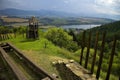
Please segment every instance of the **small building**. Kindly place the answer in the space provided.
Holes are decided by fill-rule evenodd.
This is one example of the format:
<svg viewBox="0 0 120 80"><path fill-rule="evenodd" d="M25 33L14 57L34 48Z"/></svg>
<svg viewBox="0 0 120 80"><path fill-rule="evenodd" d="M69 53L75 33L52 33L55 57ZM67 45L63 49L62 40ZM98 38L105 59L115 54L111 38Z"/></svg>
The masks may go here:
<svg viewBox="0 0 120 80"><path fill-rule="evenodd" d="M39 38L38 31L38 21L35 17L31 17L29 20L29 25L27 31L27 38L38 39Z"/></svg>

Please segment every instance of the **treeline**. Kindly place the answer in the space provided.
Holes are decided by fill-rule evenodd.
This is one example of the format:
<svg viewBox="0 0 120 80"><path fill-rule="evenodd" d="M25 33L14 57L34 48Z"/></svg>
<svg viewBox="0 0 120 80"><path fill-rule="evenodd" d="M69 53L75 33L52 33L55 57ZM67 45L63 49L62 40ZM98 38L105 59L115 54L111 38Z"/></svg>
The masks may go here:
<svg viewBox="0 0 120 80"><path fill-rule="evenodd" d="M53 25L57 26L66 25L78 25L82 23L77 19L73 19L61 18L40 18L39 20L41 21L39 22L43 24L41 25Z"/></svg>
<svg viewBox="0 0 120 80"><path fill-rule="evenodd" d="M112 22L114 23L107 24L97 27L91 29L85 30L86 32L86 41L88 39L88 35L91 30L92 38L91 42L94 43L95 41L95 36L97 31L99 34L99 41L103 40L102 39L102 35L105 31L107 33L106 37L106 41L108 45L109 46L113 40L113 39L115 35L118 41L119 39L118 44L120 40L120 34L119 36L120 30L120 21L116 21L118 22ZM73 40L77 42L79 46L80 45L83 44L81 43L82 41L82 30L80 33L76 34L75 33L74 34L75 30L69 30L69 34L73 36ZM92 43L91 46L92 47L94 47Z"/></svg>
<svg viewBox="0 0 120 80"><path fill-rule="evenodd" d="M108 41L112 41L112 38L115 34L118 41L119 39L120 41L120 34L119 36L120 30L120 21L116 21L118 22L115 22L107 24L97 27L90 29L94 36L96 31L97 31L101 33L105 31L109 34L107 34L107 39ZM88 29L87 31L89 31Z"/></svg>
<svg viewBox="0 0 120 80"><path fill-rule="evenodd" d="M0 26L0 41L9 39L14 37L15 39L17 32L19 34L23 34L23 38L24 37L24 33L25 35L27 29L26 26L16 27L12 27Z"/></svg>
<svg viewBox="0 0 120 80"><path fill-rule="evenodd" d="M66 25L75 25L88 24L104 24L109 23L114 20L105 19L97 18L93 19L95 18L72 18L74 17L67 18L63 18L49 17L40 17L39 19L41 24L44 25L53 25L57 26Z"/></svg>

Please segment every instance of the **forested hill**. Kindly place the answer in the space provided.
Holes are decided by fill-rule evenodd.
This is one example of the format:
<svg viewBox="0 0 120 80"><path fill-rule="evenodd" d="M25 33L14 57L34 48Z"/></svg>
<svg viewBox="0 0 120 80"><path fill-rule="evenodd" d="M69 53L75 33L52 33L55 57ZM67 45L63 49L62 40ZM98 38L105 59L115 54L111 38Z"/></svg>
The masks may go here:
<svg viewBox="0 0 120 80"><path fill-rule="evenodd" d="M94 32L99 31L100 33L106 31L107 33L107 38L112 39L115 34L117 36L117 40L118 38L120 41L120 34L119 36L120 32L120 21L115 21L117 22L114 22L107 24L97 27L91 29L92 33L96 33Z"/></svg>

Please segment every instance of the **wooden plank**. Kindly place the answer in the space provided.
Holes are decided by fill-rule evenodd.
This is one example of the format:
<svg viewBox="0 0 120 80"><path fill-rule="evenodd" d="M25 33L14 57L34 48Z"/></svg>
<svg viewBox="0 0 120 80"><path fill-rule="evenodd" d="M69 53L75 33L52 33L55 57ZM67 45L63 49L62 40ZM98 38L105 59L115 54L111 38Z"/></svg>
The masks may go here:
<svg viewBox="0 0 120 80"><path fill-rule="evenodd" d="M88 60L90 52L91 39L91 32L90 30L89 35L87 47L87 50L85 62L85 66L83 66L87 69L88 64Z"/></svg>
<svg viewBox="0 0 120 80"><path fill-rule="evenodd" d="M99 79L101 67L102 62L103 58L104 49L105 43L106 32L104 32L103 35L101 48L99 61L98 66L97 73L96 74L96 78Z"/></svg>
<svg viewBox="0 0 120 80"><path fill-rule="evenodd" d="M80 61L80 65L82 65L83 53L85 46L85 38L86 34L85 36L86 32L85 30L83 33L82 39L82 43L81 48L82 46L81 50Z"/></svg>
<svg viewBox="0 0 120 80"><path fill-rule="evenodd" d="M116 43L117 41L115 36L114 39L112 49L110 58L109 63L109 65L107 73L106 80L109 80L111 70L112 66L113 60L115 53Z"/></svg>
<svg viewBox="0 0 120 80"><path fill-rule="evenodd" d="M29 62L31 65L32 66L40 73L47 77L48 77L52 80L56 80L56 78L47 73L43 68L39 67L33 63L33 62L23 55L23 53L13 45L11 43L7 43L8 47L9 46L15 51L23 58L27 61L25 62Z"/></svg>
<svg viewBox="0 0 120 80"><path fill-rule="evenodd" d="M2 48L3 47L0 47L0 51L3 57L9 65L10 66L12 70L16 75L19 80L29 80L27 78L23 73L17 66L14 62L7 54Z"/></svg>
<svg viewBox="0 0 120 80"><path fill-rule="evenodd" d="M94 53L92 62L91 69L91 73L92 75L94 71L94 67L96 60L96 55L98 46L98 42L99 34L100 33L96 32L96 37L94 49Z"/></svg>

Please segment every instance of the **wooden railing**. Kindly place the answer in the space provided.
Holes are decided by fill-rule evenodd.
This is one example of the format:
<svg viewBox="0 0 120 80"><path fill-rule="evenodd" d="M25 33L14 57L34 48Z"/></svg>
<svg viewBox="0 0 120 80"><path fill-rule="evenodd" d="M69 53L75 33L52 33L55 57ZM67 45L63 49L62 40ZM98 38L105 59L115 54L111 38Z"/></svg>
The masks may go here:
<svg viewBox="0 0 120 80"><path fill-rule="evenodd" d="M7 33L5 34L0 34L0 41L5 40L12 38L11 34L9 33L10 34Z"/></svg>
<svg viewBox="0 0 120 80"><path fill-rule="evenodd" d="M80 60L80 65L84 66L87 70L89 58L90 53L91 39L91 31L89 31L89 33L88 40L86 40L86 35L86 31L84 31L82 37L81 51ZM104 54L105 46L106 32L103 33L103 34L101 47L100 52L98 65L96 75L96 79L98 80L100 76L101 67L103 60ZM110 58L108 66L109 64L108 68L107 73L105 80L109 80L111 69L114 57L115 53L116 43L117 43L116 36L114 36L113 45L110 47L112 48ZM95 65L97 52L98 46L99 36L99 32L96 32L96 36L94 46L94 52L91 66L90 73L93 74ZM87 50L85 58L85 64L84 65L82 64L83 62L83 58L84 50L85 46L86 46L87 46ZM85 45L85 42L87 41L88 42L87 45ZM118 79L120 80L120 78Z"/></svg>

